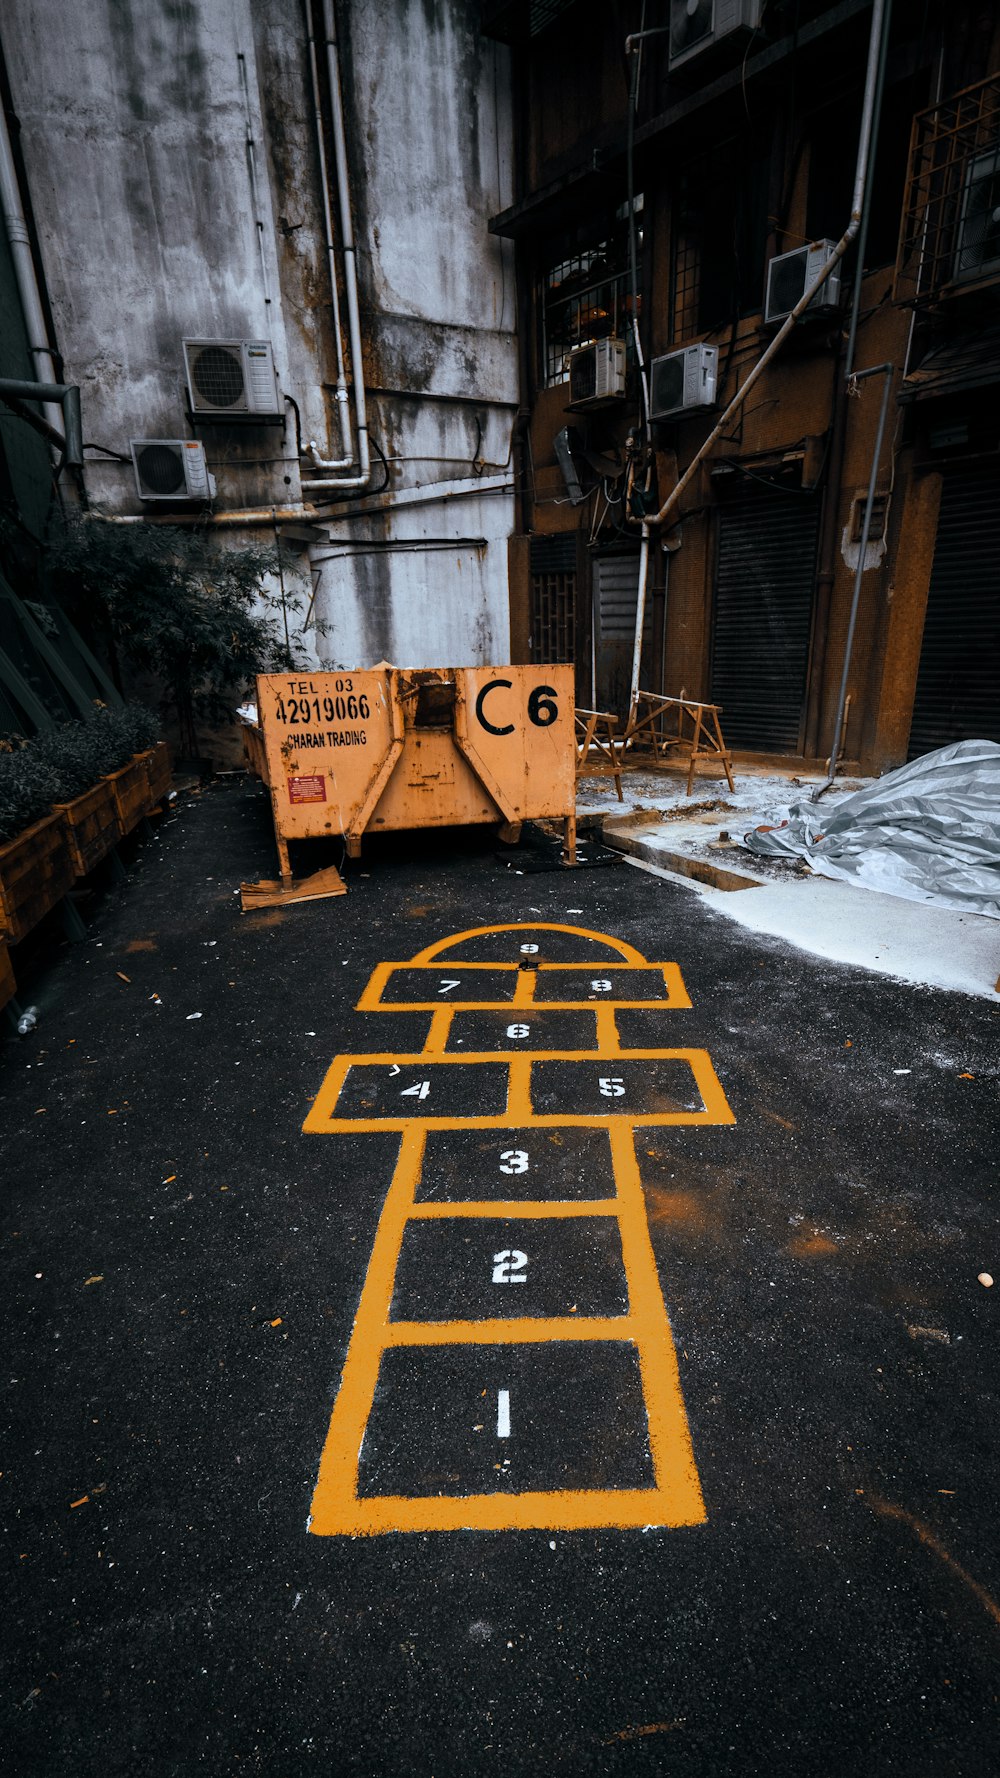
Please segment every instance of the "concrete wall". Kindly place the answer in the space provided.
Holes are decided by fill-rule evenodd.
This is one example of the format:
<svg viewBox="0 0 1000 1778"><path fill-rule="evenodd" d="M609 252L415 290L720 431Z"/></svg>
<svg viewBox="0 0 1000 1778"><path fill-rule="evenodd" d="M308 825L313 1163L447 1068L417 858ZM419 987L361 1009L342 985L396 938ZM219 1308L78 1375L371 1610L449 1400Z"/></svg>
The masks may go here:
<svg viewBox="0 0 1000 1778"><path fill-rule="evenodd" d="M388 464L373 454L374 512L361 499L332 508L333 490L302 494L301 478L320 475L299 453L313 437L324 457L342 455L333 392L337 372L304 0L81 0L8 0L0 27L44 270L67 380L81 384L87 454L86 485L91 504L112 515L151 515L136 496L128 439L200 436L219 487L214 511L320 506L314 635L320 658L366 667L390 644L400 665L507 658L506 538L511 528L511 496L479 491L506 461L516 404L515 295L510 249L489 237L485 218L511 199L506 51L479 39L477 7L468 0L337 0L372 437ZM285 416L282 425L206 424L189 420L181 343L184 337L271 339ZM284 543L295 568L308 572L310 552L300 524ZM416 533L454 545L428 559L405 548ZM420 511L393 512L400 490L429 495ZM247 136L256 153L257 197L251 183ZM450 489L446 504L434 497L437 482Z"/></svg>

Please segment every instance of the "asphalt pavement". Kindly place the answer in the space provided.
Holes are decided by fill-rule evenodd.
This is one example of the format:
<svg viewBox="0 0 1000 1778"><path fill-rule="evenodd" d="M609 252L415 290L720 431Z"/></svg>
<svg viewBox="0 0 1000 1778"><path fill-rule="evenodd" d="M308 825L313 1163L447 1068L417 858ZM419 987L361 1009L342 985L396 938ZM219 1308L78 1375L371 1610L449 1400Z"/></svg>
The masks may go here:
<svg viewBox="0 0 1000 1778"><path fill-rule="evenodd" d="M5 1419L0 1486L9 1567L3 1609L0 1771L47 1778L249 1773L374 1778L819 1775L984 1778L997 1772L1000 1551L995 1530L998 1443L997 1008L820 960L734 926L691 892L619 862L566 872L484 835L431 834L371 845L341 899L241 915L235 888L275 869L268 806L261 790L232 780L187 798L140 853L128 883L95 906L86 942L63 948L30 987L40 1021L29 1037L0 1044ZM437 944L444 982L488 962L478 1010L412 1010L424 990L412 975L387 978L380 1005L356 1010L378 964L407 962ZM679 966L651 996L635 962L615 1018L622 1052L606 1060L598 1005L622 952L560 929L605 935L653 963ZM671 1332L655 1360L657 1297L632 1343L614 1324L639 1294L646 1228ZM608 1208L624 1163L605 1116L634 1118L631 1223ZM322 1462L351 1476L359 1531L344 1530L316 1486ZM692 1457L683 1492L658 1489L658 1443ZM522 1345L515 1334L549 1316L560 1337ZM354 1448L330 1411L352 1393ZM523 1042L554 1057L528 1067L512 1061ZM490 1529L493 1507L530 1523ZM456 933L523 927L447 946ZM558 963L574 989L553 1002ZM383 1057L336 1073L336 1057ZM388 1249L390 1208L409 1191Z"/></svg>

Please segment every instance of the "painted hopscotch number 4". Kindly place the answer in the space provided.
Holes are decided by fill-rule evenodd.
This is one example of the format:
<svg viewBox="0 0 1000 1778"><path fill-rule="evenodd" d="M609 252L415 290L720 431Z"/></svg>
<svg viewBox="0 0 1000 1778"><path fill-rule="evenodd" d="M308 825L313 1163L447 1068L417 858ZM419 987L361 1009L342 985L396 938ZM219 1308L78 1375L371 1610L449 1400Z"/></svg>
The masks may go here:
<svg viewBox="0 0 1000 1778"><path fill-rule="evenodd" d="M305 1125L306 1131L400 1130L399 1156L381 1217L320 1466L309 1525L317 1535L493 1528L555 1529L695 1525L706 1517L681 1392L676 1352L653 1258L635 1142L638 1124L735 1121L706 1052L692 1050L626 1051L619 1044L614 1008L590 1005L597 1022L597 1056L606 1063L666 1056L686 1061L696 1078L706 1109L653 1115L610 1104L598 1119L586 1111L544 1116L533 1107L531 1080L536 1061L584 1061L583 1053L548 1050L463 1054L463 1067L502 1064L509 1074L506 1114L440 1116L417 1108L430 1095L430 1078L413 1079L414 1056L379 1056L397 1076L407 1064L410 1083L398 1092L415 1107L394 1117L338 1115L339 1094L354 1057L337 1057ZM652 1486L511 1487L518 1465L518 1441L511 1428L509 1388L497 1393L497 1438L510 1439L511 1458L494 1467L504 1479L483 1493L372 1496L359 1493L360 1452L378 1392L383 1356L395 1348L461 1348L478 1353L571 1340L586 1364L587 1342L625 1342L636 1356L645 1404ZM547 1131L558 1145L557 1128L597 1123L608 1132L614 1187L613 1197L596 1188L592 1214L616 1219L627 1286L628 1313L609 1317L564 1315L433 1322L393 1320L390 1313L401 1246L411 1220L503 1219L505 1233L519 1217L527 1230L532 1220L582 1215L579 1198L495 1199L418 1202L428 1131L468 1128ZM379 1010L380 983L395 969L437 971L420 1006L433 1014L422 1056L444 1062L457 1003L442 1009L436 1000L461 985L462 979L441 976L441 958L458 945L508 932L517 944L526 927L513 924L460 934L427 948L408 963L380 965L361 1000L363 1010ZM578 928L535 923L534 929L558 932L613 953L616 968L673 971L674 997L664 1009L691 1006L676 965L652 965L622 941ZM527 1283L528 1252L490 1244L492 1280L498 1287ZM526 1148L504 1147L497 1150L500 1174L523 1175L532 1167ZM599 1095L610 1102L625 1098L625 1077L598 1076ZM529 980L550 969L587 969L587 964L533 963ZM590 994L613 992L611 975L590 979ZM527 939L518 946L522 955L539 956L538 942ZM519 968L508 964L475 963L476 971ZM509 1026L507 1037L529 1036L528 1027ZM515 1005L533 1004L530 986ZM588 1009L583 1000L562 1003Z"/></svg>

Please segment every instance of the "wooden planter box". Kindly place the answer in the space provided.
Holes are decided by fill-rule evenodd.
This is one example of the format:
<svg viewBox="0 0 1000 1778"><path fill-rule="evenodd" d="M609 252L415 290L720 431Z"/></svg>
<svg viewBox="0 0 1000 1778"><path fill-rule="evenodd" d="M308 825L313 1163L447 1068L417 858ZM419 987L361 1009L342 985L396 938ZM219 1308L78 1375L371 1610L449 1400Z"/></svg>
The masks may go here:
<svg viewBox="0 0 1000 1778"><path fill-rule="evenodd" d="M155 804L164 800L170 791L172 784L172 770L169 749L165 742L160 742L152 749L138 756L146 762L151 802Z"/></svg>
<svg viewBox="0 0 1000 1778"><path fill-rule="evenodd" d="M136 755L128 765L109 775L105 781L113 788L121 836L127 834L151 808L149 779L145 755Z"/></svg>
<svg viewBox="0 0 1000 1778"><path fill-rule="evenodd" d="M0 924L12 942L20 942L69 889L73 881L73 868L62 817L53 813L26 829L14 839L0 846Z"/></svg>
<svg viewBox="0 0 1000 1778"><path fill-rule="evenodd" d="M16 989L16 982L6 943L0 937L0 1010L2 1010L14 996Z"/></svg>
<svg viewBox="0 0 1000 1778"><path fill-rule="evenodd" d="M75 876L85 876L105 857L121 836L116 799L110 779L103 779L82 795L67 803L54 805L54 812L62 818Z"/></svg>

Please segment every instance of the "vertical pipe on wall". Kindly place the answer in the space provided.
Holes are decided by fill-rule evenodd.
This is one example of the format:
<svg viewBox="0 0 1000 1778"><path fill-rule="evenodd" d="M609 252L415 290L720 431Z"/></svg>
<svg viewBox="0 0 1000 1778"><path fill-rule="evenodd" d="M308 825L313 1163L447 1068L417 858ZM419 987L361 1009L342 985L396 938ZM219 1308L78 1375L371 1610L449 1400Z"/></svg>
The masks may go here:
<svg viewBox="0 0 1000 1778"><path fill-rule="evenodd" d="M357 476L331 479L304 479L301 484L304 491L326 491L333 500L342 490L367 487L371 472L358 292L357 267L353 231L345 125L341 89L340 62L333 0L323 0L323 23L331 106L332 133L337 184L341 247L347 304L349 343L354 394ZM310 440L309 451L312 461L319 468L336 467L320 456L314 440Z"/></svg>
<svg viewBox="0 0 1000 1778"><path fill-rule="evenodd" d="M337 369L336 401L339 413L342 457L330 466L349 467L353 462L349 404L341 323L339 287L335 256L334 236L328 167L320 92L319 71L311 0L304 0L315 132L319 164L326 253Z"/></svg>
<svg viewBox="0 0 1000 1778"><path fill-rule="evenodd" d="M6 233L11 253L28 343L37 380L45 384L58 384L62 382L50 345L31 248L30 235L19 190L12 146L4 107L0 103L0 196ZM65 433L62 408L50 401L43 410L48 423L62 439Z"/></svg>

